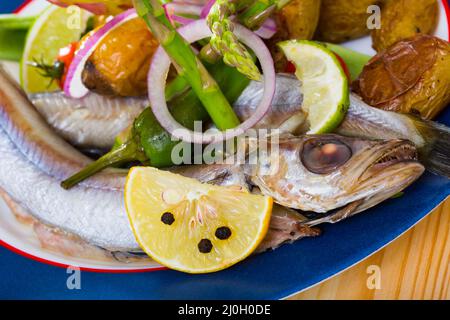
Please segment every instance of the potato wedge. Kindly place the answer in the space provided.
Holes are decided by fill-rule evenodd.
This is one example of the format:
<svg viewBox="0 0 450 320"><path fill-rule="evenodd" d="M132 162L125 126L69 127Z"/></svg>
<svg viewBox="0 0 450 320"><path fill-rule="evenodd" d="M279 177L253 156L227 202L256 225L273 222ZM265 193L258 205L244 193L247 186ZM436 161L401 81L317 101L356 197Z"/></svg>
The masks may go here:
<svg viewBox="0 0 450 320"><path fill-rule="evenodd" d="M386 110L404 113L417 114L426 119L434 119L450 102L450 43L437 37L426 35L416 35L415 37L401 41L375 56L365 67L359 78L353 85L353 90L361 96L365 102L372 106Z"/></svg>
<svg viewBox="0 0 450 320"><path fill-rule="evenodd" d="M151 59L159 44L150 32L143 20L137 18L129 21L110 32L101 42L88 60L82 74L82 79L85 86L92 91L102 95L119 96L142 96L147 94L147 76L150 65Z"/></svg>
<svg viewBox="0 0 450 320"><path fill-rule="evenodd" d="M365 0L322 0L322 5L317 33L317 39L328 42L339 43L364 36L370 33L370 31L367 26L367 21L371 14L367 12L370 5L379 4L383 1Z"/></svg>
<svg viewBox="0 0 450 320"><path fill-rule="evenodd" d="M404 39L409 38L419 33L428 34L432 34L436 27L438 20L438 16L439 8L438 1L434 0L386 0L383 6L381 17L381 29L377 29L372 31L373 48L379 52Z"/></svg>
<svg viewBox="0 0 450 320"><path fill-rule="evenodd" d="M281 51L276 44L281 41L293 39L302 40L311 40L315 33L318 23L320 14L321 0L291 0L285 7L275 14L275 20L277 24L277 33L269 42L269 47L273 55L277 71L284 71L287 61Z"/></svg>

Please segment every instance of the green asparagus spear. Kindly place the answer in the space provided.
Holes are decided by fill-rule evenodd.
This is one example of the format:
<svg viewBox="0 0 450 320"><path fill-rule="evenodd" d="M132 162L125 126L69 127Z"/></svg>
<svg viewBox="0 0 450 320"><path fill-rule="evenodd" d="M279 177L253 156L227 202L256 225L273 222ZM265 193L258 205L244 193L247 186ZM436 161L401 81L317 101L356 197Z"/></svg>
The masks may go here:
<svg viewBox="0 0 450 320"><path fill-rule="evenodd" d="M259 28L264 22L267 18L271 16L273 12L277 9L277 2L280 1L272 0L258 0L255 1L241 13L237 16L240 23L248 28L255 30Z"/></svg>
<svg viewBox="0 0 450 320"><path fill-rule="evenodd" d="M255 30L262 26L265 20L271 16L274 12L281 9L288 4L292 0L256 0L244 10L237 16L239 22L248 28Z"/></svg>
<svg viewBox="0 0 450 320"><path fill-rule="evenodd" d="M261 75L250 54L244 45L241 44L233 32L233 23L229 18L237 12L237 0L217 0L207 17L207 22L213 34L210 43L213 49L218 53L222 55L225 63L236 68L250 79L259 81L261 79Z"/></svg>
<svg viewBox="0 0 450 320"><path fill-rule="evenodd" d="M237 20L244 26L252 30L256 30L271 16L273 12L280 9L292 0L265 0L249 1L239 1L240 6L237 15ZM217 61L221 58L221 55L211 48L211 44L207 44L209 45L204 46L200 52L200 56L201 60L206 61L210 63Z"/></svg>
<svg viewBox="0 0 450 320"><path fill-rule="evenodd" d="M25 39L27 34L27 30L16 30L0 29L0 60L20 61L25 43Z"/></svg>
<svg viewBox="0 0 450 320"><path fill-rule="evenodd" d="M137 12L146 22L153 34L158 40L172 60L179 74L185 78L204 106L217 128L223 130L234 128L240 124L239 120L233 110L229 103L214 79L208 72L204 66L195 54L190 45L185 41L171 24L167 18L163 8L157 0L133 0Z"/></svg>

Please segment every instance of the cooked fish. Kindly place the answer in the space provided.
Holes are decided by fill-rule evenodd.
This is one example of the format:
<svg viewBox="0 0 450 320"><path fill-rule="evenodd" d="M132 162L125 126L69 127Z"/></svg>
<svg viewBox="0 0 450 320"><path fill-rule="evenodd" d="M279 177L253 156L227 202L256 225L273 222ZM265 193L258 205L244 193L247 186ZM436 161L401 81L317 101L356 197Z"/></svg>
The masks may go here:
<svg viewBox="0 0 450 320"><path fill-rule="evenodd" d="M147 98L132 98L110 97L102 96L94 93L90 93L86 96L80 99L75 99L67 97L63 92L58 92L54 93L43 93L31 95L30 100L36 108L45 119L56 131L61 136L72 144L78 147L85 148L110 149L114 143L115 137L122 131L127 128L149 103Z"/></svg>
<svg viewBox="0 0 450 320"><path fill-rule="evenodd" d="M430 171L450 178L450 128L435 122L427 121L413 116L380 110L367 105L356 95L352 93L350 107L344 120L336 132L343 135L369 139L406 139L412 141L418 149L420 156L420 160ZM278 74L277 79L276 94L273 101L273 110L264 118L268 128L279 127L282 131L294 133L304 132L308 125L301 120L307 119L301 108L303 100L300 81L292 75ZM263 84L259 82L251 82L235 104L234 108L240 116L244 120L255 111L264 90Z"/></svg>

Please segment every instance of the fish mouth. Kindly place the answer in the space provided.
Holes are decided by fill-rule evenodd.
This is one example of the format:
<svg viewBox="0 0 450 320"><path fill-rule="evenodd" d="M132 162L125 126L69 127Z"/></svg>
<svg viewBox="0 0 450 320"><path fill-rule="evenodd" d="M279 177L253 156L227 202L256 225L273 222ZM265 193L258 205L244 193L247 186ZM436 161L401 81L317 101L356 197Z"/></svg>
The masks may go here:
<svg viewBox="0 0 450 320"><path fill-rule="evenodd" d="M411 142L404 140L395 140L387 143L385 147L378 151L376 159L371 165L369 165L359 180L358 190L367 190L367 194L362 202L354 209L355 213L363 211L380 203L398 194L419 178L425 170L424 166L418 161L418 153L416 148Z"/></svg>
<svg viewBox="0 0 450 320"><path fill-rule="evenodd" d="M418 162L418 155L417 151L415 147L411 142L407 141L398 141L396 146L390 147L382 153L379 157L368 169L365 174L369 174L375 172L383 170L393 165L404 162Z"/></svg>

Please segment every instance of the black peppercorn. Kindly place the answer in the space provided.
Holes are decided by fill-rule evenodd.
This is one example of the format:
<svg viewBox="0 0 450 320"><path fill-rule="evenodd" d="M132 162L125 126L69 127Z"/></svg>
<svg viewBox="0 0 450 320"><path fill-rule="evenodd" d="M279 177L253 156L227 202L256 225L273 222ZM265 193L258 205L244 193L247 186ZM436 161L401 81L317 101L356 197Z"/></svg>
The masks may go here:
<svg viewBox="0 0 450 320"><path fill-rule="evenodd" d="M175 220L175 219L172 213L168 212L166 212L161 216L161 220L164 224L168 225L172 225Z"/></svg>
<svg viewBox="0 0 450 320"><path fill-rule="evenodd" d="M208 253L212 251L213 246L210 240L208 239L203 239L199 242L198 247L199 251L202 253Z"/></svg>
<svg viewBox="0 0 450 320"><path fill-rule="evenodd" d="M232 232L231 232L230 228L226 227L220 227L216 229L215 235L218 239L222 240L226 240L227 239L231 236Z"/></svg>

